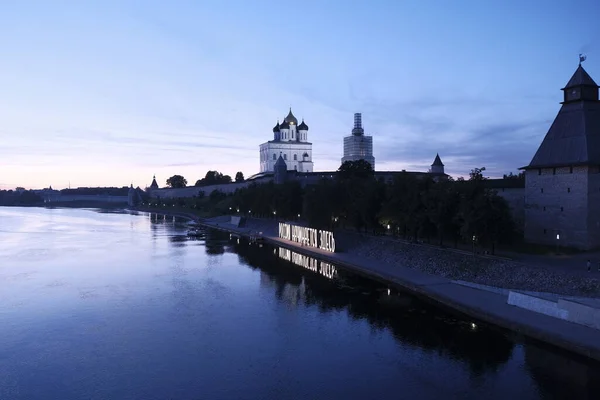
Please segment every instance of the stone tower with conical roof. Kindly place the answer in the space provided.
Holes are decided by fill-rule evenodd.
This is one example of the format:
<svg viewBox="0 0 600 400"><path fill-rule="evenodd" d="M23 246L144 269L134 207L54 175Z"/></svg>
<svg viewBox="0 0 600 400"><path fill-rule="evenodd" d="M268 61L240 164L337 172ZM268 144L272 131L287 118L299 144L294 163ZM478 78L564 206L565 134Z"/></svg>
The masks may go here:
<svg viewBox="0 0 600 400"><path fill-rule="evenodd" d="M282 156L283 155L280 155L274 167L274 183L276 184L280 184L284 183L287 179L287 166Z"/></svg>
<svg viewBox="0 0 600 400"><path fill-rule="evenodd" d="M274 169L280 155L287 166L287 170L295 170L301 172L313 172L312 151L312 143L308 142L308 125L302 120L300 124L290 108L288 115L283 119L280 124L279 120L273 129L273 139L260 145L260 172L274 172Z"/></svg>
<svg viewBox="0 0 600 400"><path fill-rule="evenodd" d="M159 187L156 180L155 176L154 174L152 182L150 186L150 189L158 189Z"/></svg>
<svg viewBox="0 0 600 400"><path fill-rule="evenodd" d="M525 196L525 223L524 232L526 240L533 243L588 249L600 247L600 106L598 86L582 66L581 61L575 72L563 89L563 102L557 115L528 166L521 168L526 171Z"/></svg>
<svg viewBox="0 0 600 400"><path fill-rule="evenodd" d="M437 174L441 175L445 174L444 167L438 152L433 162L429 171L429 173L433 174Z"/></svg>

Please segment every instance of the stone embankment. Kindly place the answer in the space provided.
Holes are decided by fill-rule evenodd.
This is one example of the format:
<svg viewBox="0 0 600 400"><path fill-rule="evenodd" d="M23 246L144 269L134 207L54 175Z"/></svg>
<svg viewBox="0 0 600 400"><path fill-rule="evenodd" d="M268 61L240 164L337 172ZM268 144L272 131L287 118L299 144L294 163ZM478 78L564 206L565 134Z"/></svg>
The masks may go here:
<svg viewBox="0 0 600 400"><path fill-rule="evenodd" d="M247 219L240 224L229 217L219 217L197 221L202 225L247 236L260 235L267 242L339 265L353 271L387 282L391 286L410 292L481 321L492 323L593 359L600 361L600 343L598 339L598 318L596 304L599 300L568 298L547 299L537 293L529 294L502 289L497 287L518 285L536 291L541 287L561 288L563 292L589 291L581 281L569 282L569 276L553 277L543 281L541 276L536 275L536 268L521 266L510 261L487 257L481 257L420 245L409 244L388 238L363 236L342 232L336 232L336 241L340 240L341 252L332 253L278 238L276 221ZM495 288L467 282L466 280L492 283Z"/></svg>
<svg viewBox="0 0 600 400"><path fill-rule="evenodd" d="M361 257L392 266L404 267L451 280L469 282L498 288L536 292L552 293L565 296L600 297L600 275L583 276L535 266L497 257L475 256L469 253L425 245L408 243L404 241L387 237L377 237L337 231L336 235L340 250L344 253ZM262 232L266 235L277 235L277 220L247 218L243 231ZM157 211L199 221L198 217L190 213L162 211ZM224 216L206 220L218 224L228 224L230 216ZM137 208L141 211L156 211L149 209Z"/></svg>
<svg viewBox="0 0 600 400"><path fill-rule="evenodd" d="M546 292L569 296L600 297L600 280L597 275L583 276L536 267L510 260L493 257L483 257L425 245L410 244L399 240L366 236L356 242L351 251L359 256L378 260L383 263L411 268L433 275L440 276L448 279L466 281L500 288L538 292Z"/></svg>

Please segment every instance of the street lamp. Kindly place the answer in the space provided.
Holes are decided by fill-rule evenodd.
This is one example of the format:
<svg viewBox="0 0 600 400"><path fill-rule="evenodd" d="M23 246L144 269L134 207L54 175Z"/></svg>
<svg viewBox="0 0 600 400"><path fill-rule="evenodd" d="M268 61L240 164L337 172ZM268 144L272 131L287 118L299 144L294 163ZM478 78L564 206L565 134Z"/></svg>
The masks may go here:
<svg viewBox="0 0 600 400"><path fill-rule="evenodd" d="M473 255L475 255L475 247L476 237L474 234L472 238L473 248Z"/></svg>
<svg viewBox="0 0 600 400"><path fill-rule="evenodd" d="M558 232L556 235L556 254L560 253L559 252L559 245L560 235Z"/></svg>

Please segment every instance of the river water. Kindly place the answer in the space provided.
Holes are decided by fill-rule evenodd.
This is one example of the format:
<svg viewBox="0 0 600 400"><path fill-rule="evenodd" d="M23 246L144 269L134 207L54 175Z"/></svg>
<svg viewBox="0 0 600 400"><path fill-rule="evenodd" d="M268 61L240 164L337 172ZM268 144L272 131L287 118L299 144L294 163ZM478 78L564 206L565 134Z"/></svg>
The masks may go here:
<svg viewBox="0 0 600 400"><path fill-rule="evenodd" d="M444 311L402 293L390 292L381 284L352 275L342 269L277 248L253 245L221 232L207 231L199 238L187 239L188 224L183 220L144 213L122 213L72 209L0 208L0 399L369 399L373 398L430 399L599 399L600 371L598 365L538 343L532 343L514 335Z"/></svg>

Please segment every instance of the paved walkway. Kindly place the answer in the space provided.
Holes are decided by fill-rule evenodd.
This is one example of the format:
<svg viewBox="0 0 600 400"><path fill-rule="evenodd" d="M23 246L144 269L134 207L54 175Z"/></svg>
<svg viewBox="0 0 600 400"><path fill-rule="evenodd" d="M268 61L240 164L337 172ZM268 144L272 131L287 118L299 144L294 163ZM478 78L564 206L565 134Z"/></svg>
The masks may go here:
<svg viewBox="0 0 600 400"><path fill-rule="evenodd" d="M315 257L355 272L388 282L389 284L414 293L471 316L475 319L498 325L521 333L534 338L600 361L600 331L592 328L555 318L507 304L507 294L496 293L456 284L447 279L426 274L417 270L378 262L375 260L346 253L332 253L315 248L303 246L277 237L277 232L273 232L272 222L262 230L265 241L301 253ZM203 224L225 230L242 234L256 233L257 229L239 228L227 223L204 221Z"/></svg>

